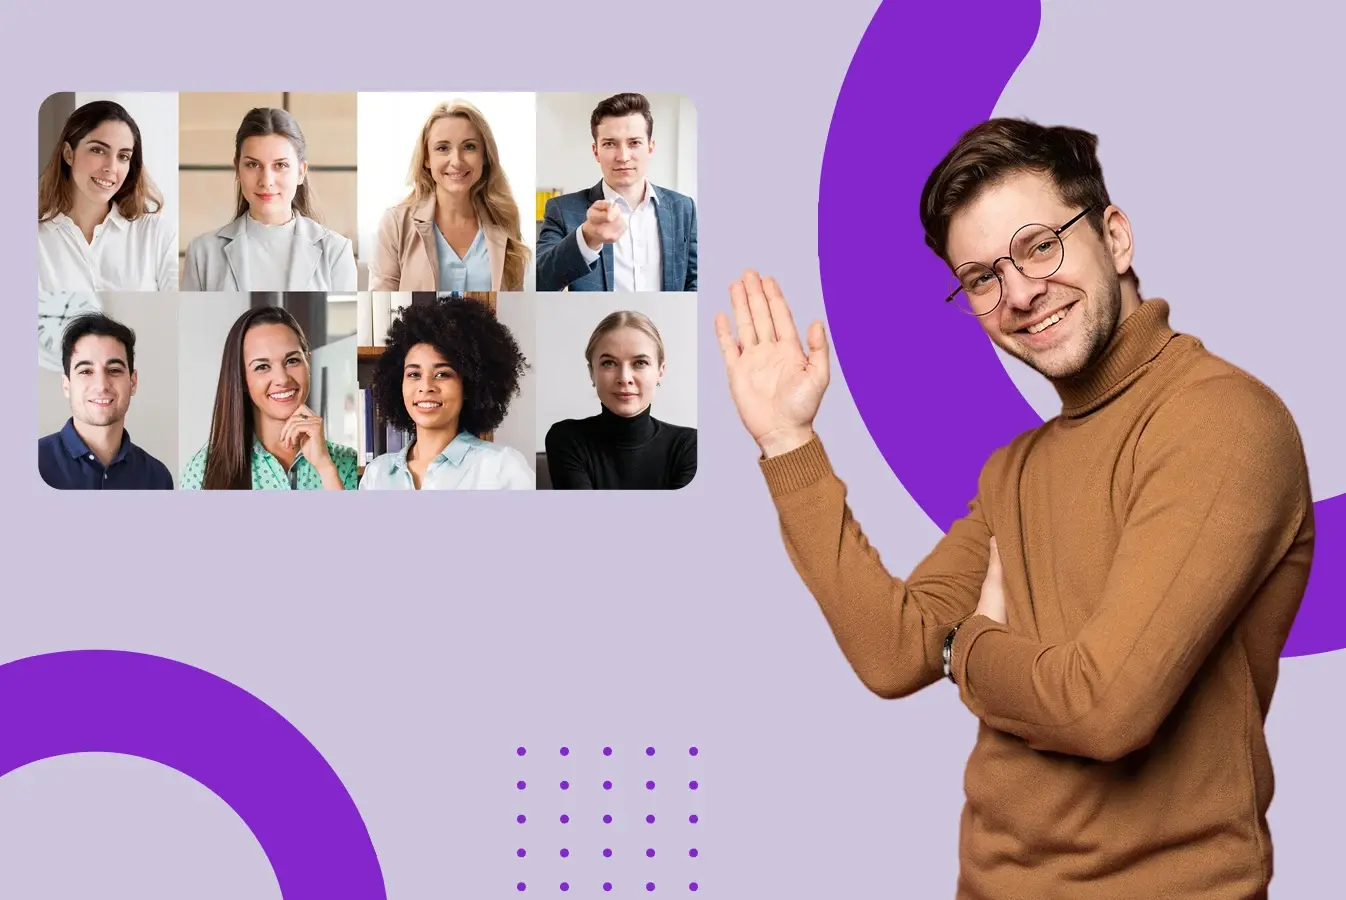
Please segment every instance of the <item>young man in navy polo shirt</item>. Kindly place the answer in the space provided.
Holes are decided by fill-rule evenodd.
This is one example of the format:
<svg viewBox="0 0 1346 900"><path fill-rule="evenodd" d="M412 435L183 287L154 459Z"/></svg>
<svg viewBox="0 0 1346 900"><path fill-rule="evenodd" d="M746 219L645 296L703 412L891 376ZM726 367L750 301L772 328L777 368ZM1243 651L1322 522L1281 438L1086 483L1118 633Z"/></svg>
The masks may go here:
<svg viewBox="0 0 1346 900"><path fill-rule="evenodd" d="M164 464L133 443L123 423L138 382L134 359L135 334L130 328L100 313L90 313L71 320L63 334L63 393L70 400L72 416L59 432L39 438L39 472L49 486L65 490L173 490L172 474Z"/></svg>

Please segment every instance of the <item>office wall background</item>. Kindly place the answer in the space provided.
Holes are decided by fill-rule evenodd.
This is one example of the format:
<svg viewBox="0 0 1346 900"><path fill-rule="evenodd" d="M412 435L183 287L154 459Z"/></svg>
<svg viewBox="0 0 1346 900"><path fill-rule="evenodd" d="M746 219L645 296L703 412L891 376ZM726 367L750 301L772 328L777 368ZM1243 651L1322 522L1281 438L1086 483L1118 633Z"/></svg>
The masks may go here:
<svg viewBox="0 0 1346 900"><path fill-rule="evenodd" d="M437 104L462 98L479 108L492 129L503 167L519 207L524 242L532 249L535 245L534 219L537 148L537 124L534 94L521 92L360 93L358 99L358 152L361 168L358 190L359 235L372 255L378 223L386 210L400 202L411 191L408 178L412 157L426 119ZM360 262L360 289L368 286L367 262Z"/></svg>
<svg viewBox="0 0 1346 900"><path fill-rule="evenodd" d="M178 425L178 373L179 365L178 296L172 293L134 292L106 292L98 295L104 312L130 327L136 334L135 366L138 373L137 391L130 404L125 425L133 441L166 465L177 481L179 458ZM70 404L62 392L62 374L38 368L38 436L58 431L70 416Z"/></svg>
<svg viewBox="0 0 1346 900"><path fill-rule="evenodd" d="M592 93L541 93L537 95L538 167L537 174L538 190L570 192L591 187L602 178L601 170L592 153L593 140L589 123L594 107L615 91ZM643 92L650 101L654 123L653 135L654 149L647 174L652 182L695 198L697 190L697 119L695 107L689 99L678 93Z"/></svg>
<svg viewBox="0 0 1346 900"><path fill-rule="evenodd" d="M183 256L192 237L218 229L234 219L235 204L234 138L240 123L250 108L274 107L288 110L295 117L307 142L308 180L314 191L323 224L353 241L358 264L361 250L357 229L356 95L352 93L274 92L210 92L178 95L181 157L175 177L180 179L182 202L179 253Z"/></svg>
<svg viewBox="0 0 1346 900"><path fill-rule="evenodd" d="M234 322L256 301L287 306L284 294L224 293L182 294L179 318L179 342L181 361L179 388L179 457L185 464L208 440L225 339ZM321 328L309 334L311 345L311 384L308 405L323 416L328 441L355 447L356 337L343 323L353 321L354 295L327 295ZM322 402L322 370L327 369L326 404Z"/></svg>
<svg viewBox="0 0 1346 900"><path fill-rule="evenodd" d="M610 312L626 308L647 314L660 331L666 350L666 371L651 408L654 417L672 424L697 427L697 322L696 295L691 293L596 293L588 294L566 294L564 302L556 300L556 294L536 294L537 323L536 452L544 452L546 431L558 420L596 415L601 407L584 362L584 351L594 327Z"/></svg>
<svg viewBox="0 0 1346 900"><path fill-rule="evenodd" d="M535 294L499 293L496 299L496 315L500 322L510 329L530 365L520 384L520 394L512 401L507 415L493 435L494 442L511 446L523 453L530 466L534 465L537 398L538 384L548 377L548 373L539 367L537 359L537 331Z"/></svg>
<svg viewBox="0 0 1346 900"><path fill-rule="evenodd" d="M39 173L46 162L70 113L79 107L95 100L110 100L121 104L135 120L140 131L146 169L164 198L164 214L176 223L179 218L180 200L177 171L179 151L178 128L178 94L169 92L61 92L47 97L39 111Z"/></svg>

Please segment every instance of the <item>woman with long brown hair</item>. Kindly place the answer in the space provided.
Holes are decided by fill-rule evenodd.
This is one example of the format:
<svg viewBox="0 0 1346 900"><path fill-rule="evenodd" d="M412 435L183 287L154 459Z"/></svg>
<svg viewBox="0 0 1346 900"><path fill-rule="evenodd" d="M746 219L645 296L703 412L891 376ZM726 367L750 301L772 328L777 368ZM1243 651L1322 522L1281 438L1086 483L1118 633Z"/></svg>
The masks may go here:
<svg viewBox="0 0 1346 900"><path fill-rule="evenodd" d="M357 272L351 240L320 224L316 201L307 170L307 144L298 123L288 111L275 108L254 108L245 116L235 135L235 218L219 229L193 238L187 250L182 283L183 291L265 291L310 290L350 292L357 290Z"/></svg>
<svg viewBox="0 0 1346 900"><path fill-rule="evenodd" d="M185 466L181 480L182 490L355 490L358 485L358 458L354 449L325 440L323 419L307 405L311 383L310 348L302 327L287 310L277 307L256 307L240 316L229 331L223 350L209 440Z"/></svg>
<svg viewBox="0 0 1346 900"><path fill-rule="evenodd" d="M177 224L163 214L164 199L146 170L140 128L124 107L114 101L98 100L79 106L68 119L38 180L38 258L39 290L49 292L122 290L127 291L168 291L178 289Z"/></svg>
<svg viewBox="0 0 1346 900"><path fill-rule="evenodd" d="M438 105L423 124L408 173L412 190L402 202L384 212L379 226L376 252L370 266L370 289L378 291L527 291L534 280L531 253L522 236L521 215L500 160L494 134L482 113L464 99Z"/></svg>

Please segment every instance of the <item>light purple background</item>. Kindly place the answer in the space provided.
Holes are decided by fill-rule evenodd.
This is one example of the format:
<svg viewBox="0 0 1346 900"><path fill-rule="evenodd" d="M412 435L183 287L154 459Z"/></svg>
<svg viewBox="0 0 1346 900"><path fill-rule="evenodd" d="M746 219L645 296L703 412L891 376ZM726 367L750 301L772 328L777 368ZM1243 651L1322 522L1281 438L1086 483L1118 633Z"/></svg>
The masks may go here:
<svg viewBox="0 0 1346 900"><path fill-rule="evenodd" d="M709 318L727 304L725 286L747 265L779 277L802 322L821 315L814 226L817 177L835 95L874 3L829 3L826 16L759 17L749 4L692 0L672 15L626 7L621 19L641 40L615 49L595 18L563 6L537 7L518 36L503 13L481 5L453 9L454 32L498 35L497 68L477 68L480 90L680 90L697 102L700 124L702 319L699 478L686 490L665 495L233 496L55 494L39 483L26 428L0 450L13 481L2 553L12 580L0 605L0 660L87 646L154 652L210 670L271 703L324 752L361 808L383 865L389 896L516 896L518 771L560 768L559 745L588 760L610 742L629 764L648 743L660 748L659 766L688 764L663 748L700 747L700 897L952 896L963 768L976 723L944 684L897 704L872 698L852 675L783 553L753 452L728 399ZM1046 0L1039 38L999 106L1098 129L1113 196L1133 215L1144 290L1179 281L1191 240L1229 255L1201 257L1211 296L1175 295L1175 323L1268 380L1300 419L1318 498L1346 489L1339 393L1342 305L1321 293L1313 322L1290 316L1341 256L1341 181L1326 177L1341 144L1341 11L1301 0L1214 16L1151 0L1114 10L1077 0ZM3 61L17 138L0 146L6 172L32 172L36 107L52 89L270 90L279 63L308 90L423 90L442 77L441 53L415 50L425 22L327 5L320 16L256 18L234 7L199 23L177 3L143 13L70 2L58 37L48 18L12 22L14 49ZM38 763L0 780L0 897L278 897L256 842L226 805L181 775L141 761L87 754ZM1278 786L1272 814L1277 854L1273 897L1316 896L1334 883L1346 779L1340 768L1346 652L1286 661L1269 725ZM906 574L940 536L884 465L847 397L844 358L818 423L863 525L895 574ZM31 180L15 176L2 185L6 271L32 271ZM4 355L20 420L36 415L30 349ZM1297 249L1298 264L1267 272L1247 242ZM902 302L900 276L875 263L875 296L857 302ZM540 827L534 854L545 887L561 844ZM11 335L31 335L31 302L16 294L6 306ZM1219 305L1218 292L1265 293L1265 314ZM856 176L883 203L884 144L874 143L873 170ZM1045 414L1052 398L1009 365L1026 396ZM950 65L975 48L969 33L950 35ZM528 776L532 785L557 797L556 777ZM905 86L894 85L887 117L900 115Z"/></svg>

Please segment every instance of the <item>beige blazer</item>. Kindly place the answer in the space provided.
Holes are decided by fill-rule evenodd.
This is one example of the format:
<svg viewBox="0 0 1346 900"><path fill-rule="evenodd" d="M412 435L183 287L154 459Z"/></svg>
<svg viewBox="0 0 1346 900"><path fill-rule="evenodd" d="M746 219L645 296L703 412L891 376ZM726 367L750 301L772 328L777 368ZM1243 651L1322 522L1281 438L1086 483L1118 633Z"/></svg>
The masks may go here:
<svg viewBox="0 0 1346 900"><path fill-rule="evenodd" d="M437 290L439 269L434 232L435 201L432 197L416 206L402 204L389 209L382 215L377 234L377 247L369 266L369 289L376 291L424 291ZM500 291L508 236L502 228L482 222L492 274L492 291Z"/></svg>

